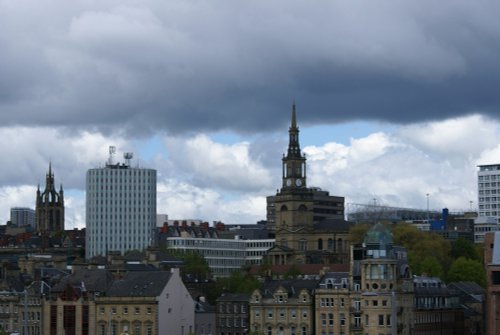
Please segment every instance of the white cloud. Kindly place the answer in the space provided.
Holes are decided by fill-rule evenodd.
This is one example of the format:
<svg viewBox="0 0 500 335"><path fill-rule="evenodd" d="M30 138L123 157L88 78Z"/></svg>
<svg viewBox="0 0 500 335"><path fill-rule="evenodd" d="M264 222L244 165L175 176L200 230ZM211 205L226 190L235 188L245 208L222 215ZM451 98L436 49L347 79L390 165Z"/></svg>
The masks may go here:
<svg viewBox="0 0 500 335"><path fill-rule="evenodd" d="M371 203L375 197L379 203L391 206L425 208L428 193L431 208L438 209L447 207L451 210L469 209L470 201L477 202L476 178L477 164L481 161L499 163L500 145L497 144L500 137L499 123L477 115L438 122L432 122L404 127L394 134L375 133L363 138L352 139L349 146L331 142L321 146L313 146L305 148L309 158L309 184L318 185L336 195L346 196L346 201L352 203Z"/></svg>
<svg viewBox="0 0 500 335"><path fill-rule="evenodd" d="M245 194L239 196L233 199L224 197L224 195L213 190L199 188L190 184L176 180L169 179L159 183L157 190L157 201L158 205L157 212L163 214L168 214L171 219L200 219L210 221L221 221L225 223L254 223L265 218L265 197L259 195Z"/></svg>
<svg viewBox="0 0 500 335"><path fill-rule="evenodd" d="M183 174L197 184L206 187L216 188L228 190L241 190L254 191L269 187L271 180L268 170L257 161L253 160L249 153L249 143L245 142L241 142L229 145L215 142L205 135L198 135L190 139L172 138L167 138L165 141L170 159L176 167L177 171Z"/></svg>
<svg viewBox="0 0 500 335"><path fill-rule="evenodd" d="M455 118L434 122L420 123L402 127L399 135L407 141L429 153L433 153L447 157L451 155L456 155L464 157L477 157L480 152L497 144L500 140L499 123L478 114L465 117Z"/></svg>

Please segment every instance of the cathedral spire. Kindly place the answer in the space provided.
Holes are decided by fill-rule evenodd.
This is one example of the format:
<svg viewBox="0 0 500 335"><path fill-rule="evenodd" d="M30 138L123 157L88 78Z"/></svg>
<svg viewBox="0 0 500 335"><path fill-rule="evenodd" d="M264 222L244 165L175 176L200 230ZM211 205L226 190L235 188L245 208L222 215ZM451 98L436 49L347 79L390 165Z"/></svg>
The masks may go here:
<svg viewBox="0 0 500 335"><path fill-rule="evenodd" d="M292 113L291 128L297 128L296 115L296 109L295 100L293 103L292 109Z"/></svg>

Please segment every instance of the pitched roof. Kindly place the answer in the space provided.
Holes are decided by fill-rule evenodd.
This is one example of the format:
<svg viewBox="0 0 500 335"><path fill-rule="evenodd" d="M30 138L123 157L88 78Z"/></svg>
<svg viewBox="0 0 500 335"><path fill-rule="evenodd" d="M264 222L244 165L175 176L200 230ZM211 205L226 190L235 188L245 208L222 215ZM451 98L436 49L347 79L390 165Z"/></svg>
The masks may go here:
<svg viewBox="0 0 500 335"><path fill-rule="evenodd" d="M74 273L64 279L52 289L53 292L63 292L68 284L77 287L83 287L86 291L91 292L105 292L110 286L113 281L113 276L109 271L102 269L77 269Z"/></svg>
<svg viewBox="0 0 500 335"><path fill-rule="evenodd" d="M301 290L305 289L311 292L319 286L319 280L301 279L297 279L295 280L270 280L263 283L260 289L263 297L272 298L274 293L278 288L283 287L288 293L288 297L294 297L298 296Z"/></svg>
<svg viewBox="0 0 500 335"><path fill-rule="evenodd" d="M108 296L113 296L117 297L122 296L138 296L155 297L159 296L170 279L171 277L171 273L166 271L142 271L140 272L128 272L123 279L116 280L109 289L106 294Z"/></svg>

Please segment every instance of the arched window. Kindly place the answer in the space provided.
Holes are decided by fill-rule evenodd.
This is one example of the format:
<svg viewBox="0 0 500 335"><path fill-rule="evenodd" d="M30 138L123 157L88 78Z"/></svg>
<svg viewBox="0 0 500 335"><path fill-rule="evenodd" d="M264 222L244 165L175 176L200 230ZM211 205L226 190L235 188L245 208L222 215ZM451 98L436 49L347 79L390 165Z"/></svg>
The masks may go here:
<svg viewBox="0 0 500 335"><path fill-rule="evenodd" d="M306 206L302 204L302 205L299 206L298 210L301 211L307 211L307 207Z"/></svg>
<svg viewBox="0 0 500 335"><path fill-rule="evenodd" d="M288 209L286 205L282 205L280 209L282 211L287 211Z"/></svg>

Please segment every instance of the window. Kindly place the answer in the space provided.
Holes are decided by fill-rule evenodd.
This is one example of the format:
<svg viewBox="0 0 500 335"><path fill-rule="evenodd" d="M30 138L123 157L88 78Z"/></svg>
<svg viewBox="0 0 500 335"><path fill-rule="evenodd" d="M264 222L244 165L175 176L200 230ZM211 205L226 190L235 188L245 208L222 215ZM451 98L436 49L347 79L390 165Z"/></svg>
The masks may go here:
<svg viewBox="0 0 500 335"><path fill-rule="evenodd" d="M391 326L391 316L392 315L388 314L386 316L386 324L387 326Z"/></svg>
<svg viewBox="0 0 500 335"><path fill-rule="evenodd" d="M384 315L378 315L378 324L379 326L383 326L384 324Z"/></svg>
<svg viewBox="0 0 500 335"><path fill-rule="evenodd" d="M257 308L255 310L255 317L260 317L260 310L261 309Z"/></svg>
<svg viewBox="0 0 500 335"><path fill-rule="evenodd" d="M333 326L334 324L334 317L333 313L329 313L328 316L328 321L330 326Z"/></svg>
<svg viewBox="0 0 500 335"><path fill-rule="evenodd" d="M346 322L345 316L344 314L340 314L340 324L341 326L345 326Z"/></svg>
<svg viewBox="0 0 500 335"><path fill-rule="evenodd" d="M273 310L272 309L268 309L267 312L268 318L272 318L273 316Z"/></svg>
<svg viewBox="0 0 500 335"><path fill-rule="evenodd" d="M124 315L128 314L128 307L123 307L123 314L126 314Z"/></svg>
<svg viewBox="0 0 500 335"><path fill-rule="evenodd" d="M303 318L307 318L307 309L303 309L302 312L302 316Z"/></svg>
<svg viewBox="0 0 500 335"><path fill-rule="evenodd" d="M304 251L308 250L307 249L307 240L305 239L301 239L299 242L299 250Z"/></svg>
<svg viewBox="0 0 500 335"><path fill-rule="evenodd" d="M117 312L117 311L116 307L112 307L111 309L111 313L114 314L118 313Z"/></svg>
<svg viewBox="0 0 500 335"><path fill-rule="evenodd" d="M99 307L99 314L104 315L105 314L105 310L104 307Z"/></svg>
<svg viewBox="0 0 500 335"><path fill-rule="evenodd" d="M151 314L152 312L152 308L151 307L147 307L147 314Z"/></svg>
<svg viewBox="0 0 500 335"><path fill-rule="evenodd" d="M272 328L273 327L269 326L267 328L267 335L272 335Z"/></svg>
<svg viewBox="0 0 500 335"><path fill-rule="evenodd" d="M296 318L296 314L297 316L296 311L296 310L297 309L293 308L291 310L291 316L292 318Z"/></svg>
<svg viewBox="0 0 500 335"><path fill-rule="evenodd" d="M140 307L135 307L134 310L134 314L136 315L140 314Z"/></svg>

